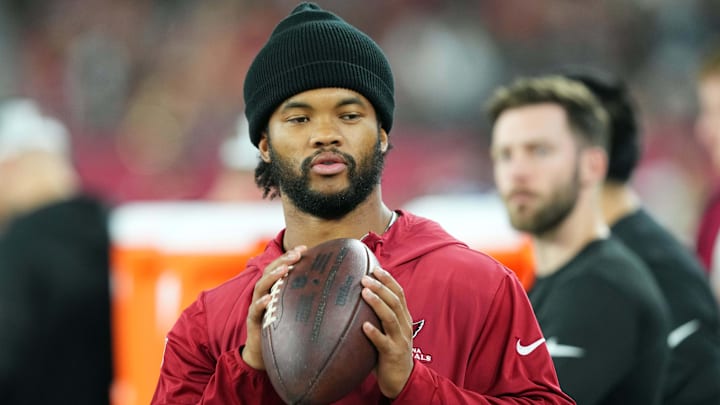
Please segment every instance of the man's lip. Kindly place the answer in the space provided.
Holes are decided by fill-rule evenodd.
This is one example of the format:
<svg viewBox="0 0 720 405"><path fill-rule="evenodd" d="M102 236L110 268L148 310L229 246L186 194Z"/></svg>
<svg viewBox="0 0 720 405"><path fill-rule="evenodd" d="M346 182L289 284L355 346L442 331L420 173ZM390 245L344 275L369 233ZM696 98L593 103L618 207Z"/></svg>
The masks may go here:
<svg viewBox="0 0 720 405"><path fill-rule="evenodd" d="M535 197L535 194L531 192L526 190L521 190L523 191L517 190L519 191L514 191L508 194L508 198L507 196L508 201L526 201Z"/></svg>
<svg viewBox="0 0 720 405"><path fill-rule="evenodd" d="M322 164L334 164L338 163L343 164L347 164L346 160L339 154L333 153L327 152L329 153L322 153L313 158L311 162L311 166Z"/></svg>
<svg viewBox="0 0 720 405"><path fill-rule="evenodd" d="M509 196L513 197L516 196L530 196L534 195L534 193L528 190L515 190L511 192L510 191Z"/></svg>

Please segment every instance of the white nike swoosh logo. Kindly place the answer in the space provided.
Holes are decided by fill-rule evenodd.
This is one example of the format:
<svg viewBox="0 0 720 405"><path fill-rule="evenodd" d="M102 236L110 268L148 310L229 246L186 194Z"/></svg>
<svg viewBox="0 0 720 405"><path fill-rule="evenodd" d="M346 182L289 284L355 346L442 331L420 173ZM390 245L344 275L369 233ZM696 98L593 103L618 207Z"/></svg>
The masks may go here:
<svg viewBox="0 0 720 405"><path fill-rule="evenodd" d="M575 346L565 345L557 343L557 339L554 337L548 339L546 344L551 357L558 358L579 358L584 356L585 349Z"/></svg>
<svg viewBox="0 0 720 405"><path fill-rule="evenodd" d="M700 328L700 321L696 318L681 325L670 332L667 338L667 344L671 349L676 347L694 333Z"/></svg>
<svg viewBox="0 0 720 405"><path fill-rule="evenodd" d="M534 342L529 345L526 346L522 345L520 339L517 340L516 347L517 352L522 356L526 356L533 352L538 347L545 342L545 338L540 338Z"/></svg>

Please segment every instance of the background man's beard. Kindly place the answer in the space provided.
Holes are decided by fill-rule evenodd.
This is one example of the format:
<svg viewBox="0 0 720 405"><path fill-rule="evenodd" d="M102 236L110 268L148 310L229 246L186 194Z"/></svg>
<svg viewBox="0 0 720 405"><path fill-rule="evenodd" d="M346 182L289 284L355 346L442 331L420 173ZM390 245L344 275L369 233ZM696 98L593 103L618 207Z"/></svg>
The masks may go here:
<svg viewBox="0 0 720 405"><path fill-rule="evenodd" d="M277 156L272 148L270 148L270 169L277 180L282 194L288 197L301 211L323 219L339 219L356 208L360 204L365 201L379 183L384 165L384 158L379 139L372 153L362 158L359 164L349 155L334 149L326 150L343 156L348 165L348 171L349 185L346 189L336 193L324 193L310 190L310 174L312 157L308 157L303 161L300 174L296 174L290 163Z"/></svg>
<svg viewBox="0 0 720 405"><path fill-rule="evenodd" d="M579 193L579 183L577 169L574 178L564 187L553 195L553 198L531 217L524 220L517 215L510 215L510 220L513 227L518 230L529 233L536 236L540 236L556 228L571 213L575 206Z"/></svg>

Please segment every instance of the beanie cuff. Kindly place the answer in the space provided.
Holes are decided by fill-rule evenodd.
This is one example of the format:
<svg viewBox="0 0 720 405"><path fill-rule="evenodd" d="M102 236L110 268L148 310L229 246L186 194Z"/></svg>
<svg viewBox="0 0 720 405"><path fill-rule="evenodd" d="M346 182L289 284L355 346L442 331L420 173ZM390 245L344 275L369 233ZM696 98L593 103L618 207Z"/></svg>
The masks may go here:
<svg viewBox="0 0 720 405"><path fill-rule="evenodd" d="M259 114L250 126L250 137L254 145L257 146L267 123L274 112L283 101L295 95L311 89L326 88L343 88L355 91L367 98L373 106L383 129L389 133L392 126L392 112L394 108L393 89L389 88L381 78L371 71L359 65L339 60L323 60L302 65L268 78L267 82L260 86L246 102L247 115ZM277 83L285 84L277 87Z"/></svg>

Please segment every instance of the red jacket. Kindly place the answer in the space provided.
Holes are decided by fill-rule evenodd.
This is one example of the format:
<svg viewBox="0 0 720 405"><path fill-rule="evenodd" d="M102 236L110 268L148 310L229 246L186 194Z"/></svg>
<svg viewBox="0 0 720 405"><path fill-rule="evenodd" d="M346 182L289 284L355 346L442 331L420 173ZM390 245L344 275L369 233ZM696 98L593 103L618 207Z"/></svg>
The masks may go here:
<svg viewBox="0 0 720 405"><path fill-rule="evenodd" d="M696 236L696 250L697 254L708 273L712 273L712 269L717 266L716 262L720 259L714 256L715 248L720 230L720 189L717 189L711 196L707 203L699 222L698 232Z"/></svg>
<svg viewBox="0 0 720 405"><path fill-rule="evenodd" d="M526 294L515 276L495 260L484 254L472 250L449 235L435 222L401 211L397 221L382 237L372 233L363 240L376 255L382 267L390 272L403 288L415 324L414 351L415 365L409 380L394 404L442 403L451 404L518 404L522 403L573 404L572 400L560 390L552 361L542 340L542 335ZM282 254L283 231L267 247L264 253L250 261L246 270L218 287L200 294L199 298L185 310L168 335L160 377L152 404L282 404L265 372L253 369L243 362L239 351L246 339L245 321L254 286L266 265ZM343 404L389 403L378 390L375 378L371 373L360 387L337 403Z"/></svg>

